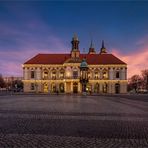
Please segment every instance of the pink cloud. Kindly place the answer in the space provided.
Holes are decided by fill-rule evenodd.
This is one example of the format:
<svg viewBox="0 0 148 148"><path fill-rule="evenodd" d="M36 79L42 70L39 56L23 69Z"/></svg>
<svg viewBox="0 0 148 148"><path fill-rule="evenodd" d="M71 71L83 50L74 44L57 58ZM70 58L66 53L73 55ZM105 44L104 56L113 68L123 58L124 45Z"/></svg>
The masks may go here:
<svg viewBox="0 0 148 148"><path fill-rule="evenodd" d="M128 78L132 76L132 75L139 74L139 75L141 74L141 70L148 69L148 50L147 50L148 48L143 48L145 49L135 51L134 53L126 54L128 55L124 54L122 54L122 53L118 51L120 50L112 50L112 53L118 57L122 60L127 63L128 67Z"/></svg>
<svg viewBox="0 0 148 148"><path fill-rule="evenodd" d="M35 20L30 20L26 21L23 25L12 23L5 21L0 24L0 36L1 40L0 55L0 74L8 76L22 76L22 69L21 65L29 59L39 53L62 53L69 52L69 47L68 47L64 44L63 40L55 35L50 27L43 20L39 19L33 19Z"/></svg>
<svg viewBox="0 0 148 148"><path fill-rule="evenodd" d="M52 37L50 36L51 41L52 45L55 45L55 47L53 46L49 47L49 49L40 49L36 48L38 44L38 46L42 43L36 43L35 45L35 42L31 44L30 42L26 43L26 47L22 47L21 46L22 50L16 50L10 51L4 50L0 51L0 74L2 74L4 76L22 76L22 64L31 58L39 53L66 53L67 51L67 47L65 46L64 45L61 40L56 37Z"/></svg>
<svg viewBox="0 0 148 148"><path fill-rule="evenodd" d="M50 53L54 52L55 53L59 53L59 51L55 50L55 51L49 49L45 50L44 48L44 50L34 49L25 49L27 50L19 51L13 51L9 52L5 51L0 51L0 57L5 57L0 59L0 74L8 76L22 76L22 67L21 65L28 60L39 53ZM66 50L62 50L61 48L60 52L63 53ZM53 52L50 52L51 51Z"/></svg>

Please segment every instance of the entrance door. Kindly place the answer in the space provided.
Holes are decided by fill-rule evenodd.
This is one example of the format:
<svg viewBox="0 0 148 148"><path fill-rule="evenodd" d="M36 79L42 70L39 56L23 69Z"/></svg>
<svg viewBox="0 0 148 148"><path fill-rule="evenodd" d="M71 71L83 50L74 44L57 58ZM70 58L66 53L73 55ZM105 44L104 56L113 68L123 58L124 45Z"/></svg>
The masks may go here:
<svg viewBox="0 0 148 148"><path fill-rule="evenodd" d="M116 94L120 93L120 84L115 84L115 92Z"/></svg>
<svg viewBox="0 0 148 148"><path fill-rule="evenodd" d="M71 82L67 82L66 85L66 93L71 93Z"/></svg>
<svg viewBox="0 0 148 148"><path fill-rule="evenodd" d="M74 82L76 83L73 83L73 93L78 93L78 83Z"/></svg>

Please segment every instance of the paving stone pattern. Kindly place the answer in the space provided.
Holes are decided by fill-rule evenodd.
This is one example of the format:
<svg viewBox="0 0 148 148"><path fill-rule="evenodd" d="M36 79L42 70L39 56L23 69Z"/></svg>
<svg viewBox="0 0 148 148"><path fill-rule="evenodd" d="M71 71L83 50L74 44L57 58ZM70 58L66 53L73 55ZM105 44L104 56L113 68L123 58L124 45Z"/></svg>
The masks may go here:
<svg viewBox="0 0 148 148"><path fill-rule="evenodd" d="M0 97L0 148L69 148L136 148L148 148L148 101L146 101L145 96L141 95L134 97L137 99L133 99L134 95L132 96L126 95L122 96L86 96L88 97L80 96L69 96L61 95L57 96L41 95L38 96L34 95L4 95Z"/></svg>

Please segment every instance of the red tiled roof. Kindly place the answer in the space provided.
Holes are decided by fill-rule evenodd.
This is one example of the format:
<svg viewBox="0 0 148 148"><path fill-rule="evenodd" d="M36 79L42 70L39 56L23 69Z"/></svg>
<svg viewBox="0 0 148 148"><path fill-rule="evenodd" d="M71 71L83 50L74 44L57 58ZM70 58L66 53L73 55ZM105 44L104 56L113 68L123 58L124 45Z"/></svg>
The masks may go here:
<svg viewBox="0 0 148 148"><path fill-rule="evenodd" d="M39 54L37 55L26 62L23 64L63 64L67 59L71 58L71 55L69 54ZM111 54L80 54L80 59L86 58L87 63L91 65L100 64L127 64L125 63L118 58Z"/></svg>

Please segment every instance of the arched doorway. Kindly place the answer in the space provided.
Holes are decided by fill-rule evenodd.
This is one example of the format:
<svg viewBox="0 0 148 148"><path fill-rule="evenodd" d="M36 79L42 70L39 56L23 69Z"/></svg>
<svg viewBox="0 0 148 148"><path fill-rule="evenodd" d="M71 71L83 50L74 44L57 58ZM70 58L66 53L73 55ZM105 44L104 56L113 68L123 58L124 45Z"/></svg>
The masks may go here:
<svg viewBox="0 0 148 148"><path fill-rule="evenodd" d="M51 91L52 93L56 93L56 85L57 84L53 83L51 85Z"/></svg>
<svg viewBox="0 0 148 148"><path fill-rule="evenodd" d="M78 84L79 83L75 82L73 84L73 93L78 93Z"/></svg>
<svg viewBox="0 0 148 148"><path fill-rule="evenodd" d="M94 87L94 91L95 93L99 93L99 89L100 89L99 83L96 83Z"/></svg>
<svg viewBox="0 0 148 148"><path fill-rule="evenodd" d="M60 83L59 87L59 91L62 93L64 93L65 89L64 91L64 83Z"/></svg>
<svg viewBox="0 0 148 148"><path fill-rule="evenodd" d="M45 81L44 86L44 93L47 93L48 91L48 85Z"/></svg>
<svg viewBox="0 0 148 148"><path fill-rule="evenodd" d="M120 85L121 84L117 83L115 85L115 93L118 94L120 93Z"/></svg>
<svg viewBox="0 0 148 148"><path fill-rule="evenodd" d="M86 85L86 91L91 93L92 91L92 85L90 83Z"/></svg>

